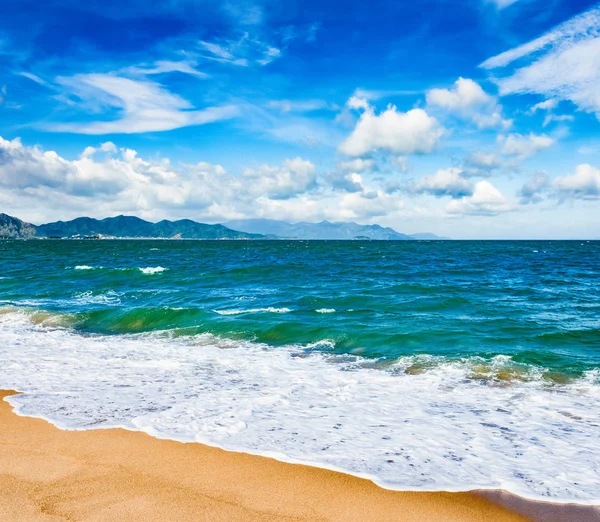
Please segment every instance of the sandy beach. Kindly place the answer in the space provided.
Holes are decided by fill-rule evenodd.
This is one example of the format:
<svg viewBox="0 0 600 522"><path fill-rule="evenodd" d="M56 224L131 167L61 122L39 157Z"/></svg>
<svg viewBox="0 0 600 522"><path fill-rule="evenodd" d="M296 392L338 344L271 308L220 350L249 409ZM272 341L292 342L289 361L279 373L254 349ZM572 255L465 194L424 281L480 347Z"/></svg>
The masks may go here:
<svg viewBox="0 0 600 522"><path fill-rule="evenodd" d="M459 521L514 522L526 519L473 494L391 492L380 488L369 481L343 474L305 466L287 464L266 458L229 452L195 443L187 444L153 438L145 434L116 429L88 431L62 431L43 420L18 416L13 413L9 404L2 399L0 408L0 520L48 520L254 520L330 520ZM1 392L2 398L14 392Z"/></svg>
<svg viewBox="0 0 600 522"><path fill-rule="evenodd" d="M106 429L87 431L62 431L44 420L16 415L4 398L16 392L0 390L0 519L9 521L56 520L232 520L273 521L278 520L409 521L516 522L530 519L549 521L598 521L596 509L577 506L563 506L526 501L501 492L467 493L432 493L396 492L383 489L366 480L340 473L307 466L283 463L269 458L230 452L196 443L186 444L168 440L159 440L142 433L118 429ZM525 517L498 505L497 501L529 517Z"/></svg>

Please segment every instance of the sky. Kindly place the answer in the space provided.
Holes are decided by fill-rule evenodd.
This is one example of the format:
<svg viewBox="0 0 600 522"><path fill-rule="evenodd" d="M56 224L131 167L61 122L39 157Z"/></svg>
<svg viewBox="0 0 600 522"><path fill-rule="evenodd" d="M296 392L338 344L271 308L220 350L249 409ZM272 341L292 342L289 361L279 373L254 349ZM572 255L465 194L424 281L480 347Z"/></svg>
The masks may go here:
<svg viewBox="0 0 600 522"><path fill-rule="evenodd" d="M349 221L390 226L403 233L430 232L455 238L549 238L600 239L600 3L568 0L427 0L415 1L179 0L0 1L0 211L36 224L85 215L100 218L126 213L150 220L189 218L210 224L251 217L291 221Z"/></svg>

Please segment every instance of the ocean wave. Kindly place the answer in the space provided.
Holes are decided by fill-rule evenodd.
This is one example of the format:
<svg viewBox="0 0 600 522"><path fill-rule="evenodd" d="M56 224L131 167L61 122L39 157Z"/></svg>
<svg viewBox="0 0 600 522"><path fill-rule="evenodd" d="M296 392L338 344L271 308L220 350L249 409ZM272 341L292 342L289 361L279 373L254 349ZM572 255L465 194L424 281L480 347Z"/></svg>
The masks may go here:
<svg viewBox="0 0 600 522"><path fill-rule="evenodd" d="M82 265L78 265L72 268L75 270L104 270L125 271L129 271L136 270L142 273L147 275L151 275L164 272L169 269L161 266L153 267L108 267L100 266Z"/></svg>
<svg viewBox="0 0 600 522"><path fill-rule="evenodd" d="M321 308L316 310L314 310L318 313L327 314L336 312L336 310L332 308Z"/></svg>
<svg viewBox="0 0 600 522"><path fill-rule="evenodd" d="M283 314L291 312L292 310L284 307L280 308L272 307L265 307L263 308L241 309L215 310L213 311L220 315L239 315L243 314L266 313L272 313Z"/></svg>
<svg viewBox="0 0 600 522"><path fill-rule="evenodd" d="M164 272L168 270L169 269L159 266L157 267L151 267L139 268L140 271L145 274L151 275Z"/></svg>
<svg viewBox="0 0 600 522"><path fill-rule="evenodd" d="M505 489L529 498L596 504L600 499L600 472L595 464L600 448L597 400L600 391L597 369L562 384L549 378L544 368L519 363L509 356L452 358L427 355L404 356L393 361L333 353L331 341L275 348L254 342L226 339L207 334L173 338L163 333L115 335L81 335L71 328L65 314L0 308L0 387L19 390L25 393L8 399L20 414L42 417L65 429L120 427L144 431L160 438L201 442L231 450L271 456L285 461L306 463L366 477L387 488L402 490L438 490Z"/></svg>

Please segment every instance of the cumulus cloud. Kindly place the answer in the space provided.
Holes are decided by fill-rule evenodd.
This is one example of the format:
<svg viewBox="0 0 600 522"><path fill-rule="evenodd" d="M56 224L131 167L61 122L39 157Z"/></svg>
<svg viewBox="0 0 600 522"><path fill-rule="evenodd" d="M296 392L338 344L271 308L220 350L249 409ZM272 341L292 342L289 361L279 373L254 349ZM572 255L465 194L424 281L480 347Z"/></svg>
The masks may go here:
<svg viewBox="0 0 600 522"><path fill-rule="evenodd" d="M555 140L547 135L537 135L531 132L529 135L515 134L511 134L505 137L499 137L499 141L503 143L501 152L505 155L514 156L524 159L552 146Z"/></svg>
<svg viewBox="0 0 600 522"><path fill-rule="evenodd" d="M509 211L514 209L514 206L503 196L499 190L486 180L483 180L476 183L472 195L456 199L451 200L446 207L447 214L462 215L488 215L490 216Z"/></svg>
<svg viewBox="0 0 600 522"><path fill-rule="evenodd" d="M600 170L588 164L581 164L576 167L574 172L571 174L550 179L547 174L542 172L534 174L523 186L518 193L521 204L527 204L538 203L546 199L553 199L560 202L573 199L588 200L596 200L600 199Z"/></svg>
<svg viewBox="0 0 600 522"><path fill-rule="evenodd" d="M272 199L288 199L292 197L305 192L316 185L316 167L309 161L298 157L292 160L288 159L284 160L283 166L276 166L262 165L255 169L246 169L243 174L246 179L256 192L267 195Z"/></svg>
<svg viewBox="0 0 600 522"><path fill-rule="evenodd" d="M426 99L428 104L437 106L452 111L461 111L488 104L494 102L494 98L485 93L481 87L474 81L460 77L455 83L453 89L431 89L426 94Z"/></svg>
<svg viewBox="0 0 600 522"><path fill-rule="evenodd" d="M543 200L543 193L550 187L550 179L545 172L538 172L531 176L531 177L521 188L518 193L520 199L520 203L524 205L538 203Z"/></svg>
<svg viewBox="0 0 600 522"><path fill-rule="evenodd" d="M130 149L117 149L113 143L107 142L98 147L87 147L76 161L66 160L53 151L44 151L37 147L26 147L17 139L10 141L0 138L0 184L4 207L39 208L56 212L88 213L92 208L96 214L110 214L124 212L138 212L147 216L157 216L174 212L190 210L209 216L249 211L257 197L269 200L290 198L309 190L315 185L316 167L310 162L301 158L285 160L280 166L261 165L255 169L248 169L238 176L230 174L221 166L203 162L175 167L168 159L146 160Z"/></svg>
<svg viewBox="0 0 600 522"><path fill-rule="evenodd" d="M438 170L435 174L423 178L412 185L411 191L417 194L425 193L438 197L449 196L453 198L460 198L473 195L473 187L470 181L462 177L462 170L457 168L451 168Z"/></svg>
<svg viewBox="0 0 600 522"><path fill-rule="evenodd" d="M600 83L600 7L596 6L560 25L538 38L488 59L480 65L484 68L497 70L508 66L519 60L519 64L528 59L528 65L517 67L496 80L501 95L514 94L539 94L549 98L571 101L582 110L594 113L600 118L600 92L597 87Z"/></svg>
<svg viewBox="0 0 600 522"><path fill-rule="evenodd" d="M468 154L465 158L463 175L468 176L489 176L493 171L502 167L503 163L501 159L497 154L492 153L488 153L478 150Z"/></svg>
<svg viewBox="0 0 600 522"><path fill-rule="evenodd" d="M426 98L428 106L439 108L465 119L473 121L479 129L491 128L508 128L512 125L512 121L503 118L501 113L502 109L497 103L496 98L486 93L479 84L472 80L460 77L451 89L432 89L426 92Z"/></svg>
<svg viewBox="0 0 600 522"><path fill-rule="evenodd" d="M600 169L595 168L588 164L581 164L576 167L574 174L556 178L553 185L557 192L557 196L561 199L600 199Z"/></svg>
<svg viewBox="0 0 600 522"><path fill-rule="evenodd" d="M355 172L346 173L342 172L334 172L329 175L328 179L333 187L350 193L361 192L365 190L363 183L363 179L361 175Z"/></svg>
<svg viewBox="0 0 600 522"><path fill-rule="evenodd" d="M340 162L339 166L342 171L348 171L361 172L374 169L376 165L374 160L369 158L368 159L358 158L354 158L354 159L347 161Z"/></svg>
<svg viewBox="0 0 600 522"><path fill-rule="evenodd" d="M354 129L350 135L339 147L340 151L349 156L363 156L377 151L395 154L427 154L434 150L444 132L443 128L434 117L429 116L423 109L414 109L404 113L397 110L395 106L390 106L380 114L376 114L374 110L365 100L351 99L349 107L364 109Z"/></svg>
<svg viewBox="0 0 600 522"><path fill-rule="evenodd" d="M139 215L147 219L189 217L210 222L220 222L235 218L260 217L279 219L367 219L395 212L402 208L400 194L389 194L377 187L368 188L358 174L347 171L348 181L357 183L355 189L347 190L319 177L315 164L303 158L286 159L279 165L261 165L233 174L221 166L205 162L173 165L168 159L144 159L133 149L120 148L110 142L87 148L74 160L67 160L55 152L26 146L18 138L11 141L0 138L0 206L5 211L34 222L72 218L82 214L103 217L122 213Z"/></svg>
<svg viewBox="0 0 600 522"><path fill-rule="evenodd" d="M110 109L118 111L116 119L89 122L55 123L46 126L47 130L58 132L70 132L84 134L134 133L157 131L165 131L188 126L199 125L234 117L239 113L238 107L230 105L214 107L197 110L186 100L168 91L155 82L134 80L112 74L83 74L75 76L58 78L57 82L68 90L81 101L80 108L89 108L96 111Z"/></svg>

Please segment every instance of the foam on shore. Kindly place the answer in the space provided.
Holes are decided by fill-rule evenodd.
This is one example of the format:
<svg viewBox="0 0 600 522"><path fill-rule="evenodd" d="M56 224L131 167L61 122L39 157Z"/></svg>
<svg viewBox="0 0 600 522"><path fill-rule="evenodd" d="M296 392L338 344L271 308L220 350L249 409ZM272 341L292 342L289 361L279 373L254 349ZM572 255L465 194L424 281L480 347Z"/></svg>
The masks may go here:
<svg viewBox="0 0 600 522"><path fill-rule="evenodd" d="M409 356L390 362L311 350L311 346L270 347L262 344L220 338L213 335L173 336L171 331L123 335L84 335L70 328L68 321L35 318L41 313L6 307L0 315L0 386L25 392L10 399L19 414L44 418L62 428L80 430L117 427L143 431L159 438L200 442L230 450L274 457L282 461L308 464L368 478L388 489L419 491L466 491L476 489L503 489L527 498L587 504L599 503L600 475L595 462L600 451L598 401L600 394L599 372L587 372L583 377L563 384L549 380L538 367L519 365L508 356L498 356L488 361L475 357L451 360L443 357Z"/></svg>

